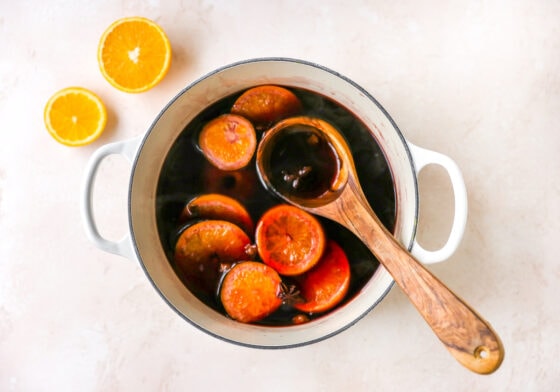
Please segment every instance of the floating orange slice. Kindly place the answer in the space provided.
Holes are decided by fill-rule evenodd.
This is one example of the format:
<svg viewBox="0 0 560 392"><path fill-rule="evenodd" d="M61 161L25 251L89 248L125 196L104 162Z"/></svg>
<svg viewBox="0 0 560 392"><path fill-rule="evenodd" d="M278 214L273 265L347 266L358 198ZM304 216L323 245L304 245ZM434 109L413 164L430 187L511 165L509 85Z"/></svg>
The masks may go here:
<svg viewBox="0 0 560 392"><path fill-rule="evenodd" d="M48 101L44 110L44 120L46 128L54 139L63 144L69 146L80 146L88 144L97 139L102 133L105 127L107 120L107 114L105 106L100 98L92 92L86 89L79 87L69 87L56 92Z"/></svg>
<svg viewBox="0 0 560 392"><path fill-rule="evenodd" d="M245 231L248 235L252 235L254 226L251 216L243 205L233 198L219 194L204 194L194 198L187 203L181 213L180 222L185 222L193 218L212 219L224 220L236 224Z"/></svg>
<svg viewBox="0 0 560 392"><path fill-rule="evenodd" d="M255 238L258 252L263 262L275 269L279 274L289 276L301 274L312 268L320 259L325 248L326 238L322 225L315 217L301 209L289 205L281 204L266 211L257 224Z"/></svg>
<svg viewBox="0 0 560 392"><path fill-rule="evenodd" d="M231 112L245 117L254 123L260 129L264 129L276 122L282 119L296 114L300 112L302 108L301 102L297 96L289 90L280 86L270 85L263 85L248 89L240 96L236 100L231 108Z"/></svg>
<svg viewBox="0 0 560 392"><path fill-rule="evenodd" d="M222 170L237 170L247 166L254 154L256 147L256 136L254 128L250 121L241 116L232 114L224 114L208 122L203 128L199 136L199 146L202 152L211 164Z"/></svg>
<svg viewBox="0 0 560 392"><path fill-rule="evenodd" d="M188 287L195 290L201 289L207 292L211 292L215 290L222 272L234 263L248 258L246 251L250 243L250 239L242 229L230 222L218 220L205 220L187 227L181 234L175 246L174 260L182 278Z"/></svg>
<svg viewBox="0 0 560 392"><path fill-rule="evenodd" d="M281 287L281 278L275 270L263 263L251 261L238 263L225 275L220 292L220 298L223 306L229 316L238 321L246 323L255 322L261 320L272 313L280 307L282 303L281 295L282 291Z"/></svg>
<svg viewBox="0 0 560 392"><path fill-rule="evenodd" d="M332 308L342 301L348 290L350 283L350 264L344 251L336 242L329 240L323 256L319 262L310 270L298 278L300 289L300 294L304 301L300 303L295 303L295 307L299 310L310 313L317 313L326 311Z"/></svg>
<svg viewBox="0 0 560 392"><path fill-rule="evenodd" d="M153 87L161 81L169 70L172 52L169 40L162 28L152 21L142 17L129 17L120 19L111 24L101 37L98 49L98 60L101 72L108 82L119 90L131 93L137 93L145 91Z"/></svg>
<svg viewBox="0 0 560 392"><path fill-rule="evenodd" d="M251 201L258 189L259 182L256 171L249 165L242 169L233 171L224 171L219 169L209 162L205 162L202 171L203 188L210 193L220 193L234 198L244 203Z"/></svg>

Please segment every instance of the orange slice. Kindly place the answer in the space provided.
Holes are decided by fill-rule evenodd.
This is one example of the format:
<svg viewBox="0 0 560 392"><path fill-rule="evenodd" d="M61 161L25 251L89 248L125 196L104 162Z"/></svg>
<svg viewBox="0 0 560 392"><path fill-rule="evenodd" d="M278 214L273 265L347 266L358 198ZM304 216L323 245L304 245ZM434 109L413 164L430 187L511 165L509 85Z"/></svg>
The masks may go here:
<svg viewBox="0 0 560 392"><path fill-rule="evenodd" d="M316 266L298 278L299 284L301 290L300 295L304 298L304 303L297 303L294 305L298 310L310 313L315 313L324 312L332 308L343 300L348 290L350 283L350 264L344 251L334 240L329 240L323 256Z"/></svg>
<svg viewBox="0 0 560 392"><path fill-rule="evenodd" d="M153 87L161 81L168 72L171 61L171 48L169 40L162 28L152 21L142 17L130 17L120 19L111 24L101 37L98 49L98 60L101 72L110 84L119 90L131 93L137 93L145 91Z"/></svg>
<svg viewBox="0 0 560 392"><path fill-rule="evenodd" d="M189 288L196 290L202 289L207 292L213 292L217 286L221 273L235 262L247 259L246 249L250 244L250 239L242 229L230 222L218 220L205 220L190 226L183 231L178 240L175 247L174 260L184 282Z"/></svg>
<svg viewBox="0 0 560 392"><path fill-rule="evenodd" d="M282 282L280 277L275 270L263 263L251 261L238 263L226 274L221 287L220 294L220 298L225 310L230 317L240 322L249 323L259 321L277 310L281 305Z"/></svg>
<svg viewBox="0 0 560 392"><path fill-rule="evenodd" d="M256 147L256 136L254 128L250 121L241 116L232 114L224 114L208 122L203 128L199 136L199 146L202 152L209 162L219 169L228 171L240 169L248 165L254 154Z"/></svg>
<svg viewBox="0 0 560 392"><path fill-rule="evenodd" d="M231 112L245 117L251 121L259 128L266 129L274 123L282 119L295 115L301 111L302 106L300 101L295 94L283 87L271 85L262 85L250 89L244 92L234 103L231 109Z"/></svg>
<svg viewBox="0 0 560 392"><path fill-rule="evenodd" d="M266 211L257 224L255 238L258 252L263 262L275 269L279 274L289 276L301 274L312 268L321 258L326 245L326 237L322 225L315 217L301 209L293 206L281 204Z"/></svg>
<svg viewBox="0 0 560 392"><path fill-rule="evenodd" d="M244 203L251 202L258 189L259 182L256 171L249 165L242 169L233 171L224 171L219 169L209 162L206 161L202 170L202 174L203 186L206 191L210 193L220 193L234 198Z"/></svg>
<svg viewBox="0 0 560 392"><path fill-rule="evenodd" d="M44 121L47 129L53 138L64 145L71 146L80 146L88 144L97 139L102 133L105 127L107 119L107 112L105 106L100 98L92 92L86 89L79 87L69 87L56 92L48 101L44 110Z"/></svg>
<svg viewBox="0 0 560 392"><path fill-rule="evenodd" d="M191 219L201 218L206 219L224 220L235 224L244 230L248 235L252 235L254 226L251 216L244 206L236 200L225 195L219 194L204 194L196 197L189 201L183 209L179 219L180 222L185 222Z"/></svg>

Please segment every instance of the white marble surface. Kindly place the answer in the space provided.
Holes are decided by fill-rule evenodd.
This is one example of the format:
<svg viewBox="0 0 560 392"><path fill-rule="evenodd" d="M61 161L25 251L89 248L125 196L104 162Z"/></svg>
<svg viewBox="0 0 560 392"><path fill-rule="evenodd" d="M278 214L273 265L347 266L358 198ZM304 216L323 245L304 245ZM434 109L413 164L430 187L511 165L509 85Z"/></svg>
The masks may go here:
<svg viewBox="0 0 560 392"><path fill-rule="evenodd" d="M560 378L560 264L557 257L560 211L560 131L560 2L550 0L482 1L181 1L46 1L0 2L0 118L3 124L0 133L0 391L183 391L187 390L352 391L557 391ZM157 113L181 88L215 68L239 60L262 56L288 56L318 62L351 78L372 93L390 113L408 139L420 145L450 155L462 169L469 193L470 213L464 240L456 254L447 262L429 268L489 320L503 339L507 353L501 369L489 376L474 375L456 363L430 331L396 287L378 307L350 329L326 341L298 349L265 351L239 347L218 341L184 322L158 297L137 263L96 250L84 236L79 208L80 190L85 165L94 150L105 144L144 133ZM138 96L115 91L102 77L96 63L96 47L102 31L116 18L138 14L155 20L168 32L174 51L171 72L159 86ZM58 144L46 133L42 118L43 108L50 94L68 85L86 86L101 95L111 114L105 134L91 146L73 149ZM126 231L125 198L129 164L117 156L103 163L95 196L98 218L106 236L117 239ZM445 236L450 215L449 186L439 170L427 170L421 174L422 210L420 238L430 246L437 246Z"/></svg>

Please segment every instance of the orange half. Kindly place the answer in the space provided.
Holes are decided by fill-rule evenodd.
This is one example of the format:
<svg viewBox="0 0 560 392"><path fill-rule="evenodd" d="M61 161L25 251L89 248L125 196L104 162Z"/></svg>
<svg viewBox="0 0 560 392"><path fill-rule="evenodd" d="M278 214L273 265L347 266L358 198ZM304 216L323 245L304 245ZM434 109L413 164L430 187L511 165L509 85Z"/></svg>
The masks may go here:
<svg viewBox="0 0 560 392"><path fill-rule="evenodd" d="M293 206L281 204L271 208L264 213L257 224L255 238L258 252L264 263L272 267L281 275L293 276L301 274L312 268L321 258L326 245L326 236L322 225L315 217L301 209Z"/></svg>
<svg viewBox="0 0 560 392"><path fill-rule="evenodd" d="M254 127L250 121L241 116L233 114L224 114L209 121L203 128L199 136L199 146L202 152L209 162L221 170L231 171L240 169L248 165L254 154L257 145Z"/></svg>
<svg viewBox="0 0 560 392"><path fill-rule="evenodd" d="M169 70L172 52L169 40L163 29L154 22L146 18L140 17L130 17L120 19L111 24L101 37L98 49L98 60L101 72L110 84L119 90L131 93L137 93L145 91L153 87L161 81Z"/></svg>
<svg viewBox="0 0 560 392"><path fill-rule="evenodd" d="M304 303L297 303L293 306L299 310L310 313L315 313L324 312L332 308L342 301L348 291L350 283L350 264L344 251L335 241L329 240L323 256L316 266L298 278L301 295L304 299Z"/></svg>
<svg viewBox="0 0 560 392"><path fill-rule="evenodd" d="M282 305L281 292L281 279L277 272L272 268L263 263L251 261L246 261L235 265L225 276L220 291L220 298L225 310L230 317L240 322L249 323L258 321L266 317L278 309Z"/></svg>
<svg viewBox="0 0 560 392"><path fill-rule="evenodd" d="M97 139L102 133L105 127L107 120L107 112L105 106L100 98L92 92L84 88L78 87L69 87L56 92L48 101L44 110L44 120L47 130L54 139L63 144L69 146L80 146L88 144Z"/></svg>

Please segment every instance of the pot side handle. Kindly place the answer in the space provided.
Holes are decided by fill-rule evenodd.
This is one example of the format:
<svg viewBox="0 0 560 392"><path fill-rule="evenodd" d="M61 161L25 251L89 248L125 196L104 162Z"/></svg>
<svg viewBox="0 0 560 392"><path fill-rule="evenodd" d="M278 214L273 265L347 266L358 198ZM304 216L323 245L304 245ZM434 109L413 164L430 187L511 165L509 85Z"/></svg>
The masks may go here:
<svg viewBox="0 0 560 392"><path fill-rule="evenodd" d="M432 251L424 249L415 238L412 246L411 253L424 264L431 264L443 261L449 258L457 249L462 239L465 230L468 208L467 193L463 177L459 168L455 162L447 156L440 153L425 149L408 142L415 166L417 178L422 169L431 164L435 164L440 166L445 169L450 179L454 196L454 216L453 221L447 242L439 249Z"/></svg>
<svg viewBox="0 0 560 392"><path fill-rule="evenodd" d="M85 176L82 187L81 208L82 217L86 233L90 241L101 250L128 258L132 260L136 257L131 240L130 234L126 234L122 239L116 242L107 239L101 236L98 229L94 218L92 197L95 180L98 170L102 161L107 157L114 154L119 154L127 158L131 162L133 161L139 146L141 138L134 138L128 140L106 144L95 151L88 162L85 171Z"/></svg>

